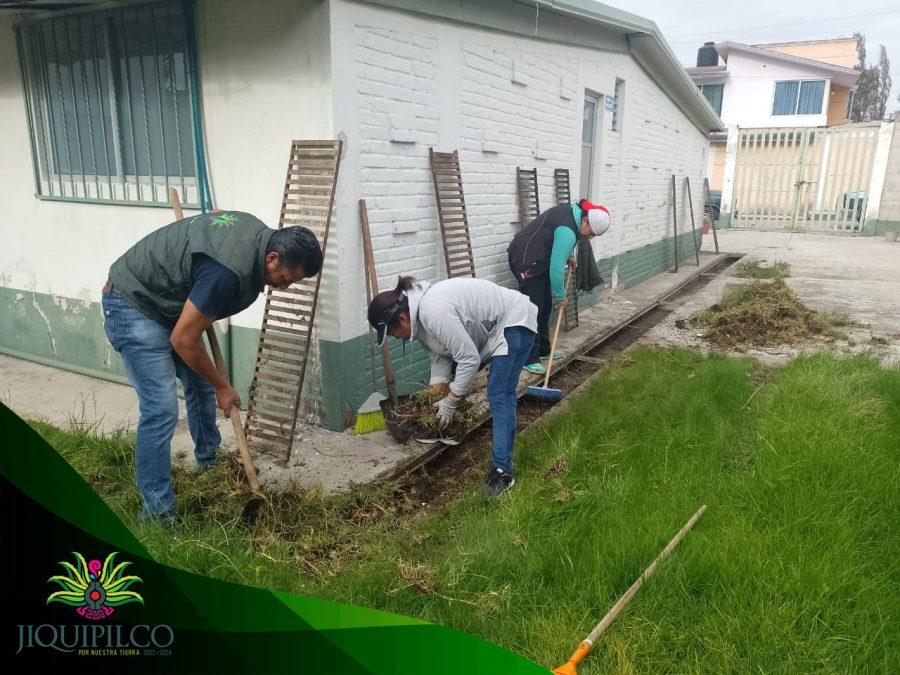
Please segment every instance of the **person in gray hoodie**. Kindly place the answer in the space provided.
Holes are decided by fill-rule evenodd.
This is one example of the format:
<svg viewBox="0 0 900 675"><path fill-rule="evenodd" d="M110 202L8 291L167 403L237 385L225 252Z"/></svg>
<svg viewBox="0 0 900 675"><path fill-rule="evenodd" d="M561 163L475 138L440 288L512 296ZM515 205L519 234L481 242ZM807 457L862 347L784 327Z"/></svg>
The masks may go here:
<svg viewBox="0 0 900 675"><path fill-rule="evenodd" d="M477 373L484 364L490 363L487 385L487 395L493 418L493 447L491 468L482 485L482 492L490 497L501 494L514 485L512 459L516 426L516 391L521 370L532 348L537 328L537 308L525 295L482 279L470 278L452 278L432 283L415 281L410 277L401 277L395 289L377 294L368 307L368 321L376 331L379 345L390 335L405 342L416 338L430 355L431 367L430 386L442 386L449 381L454 362L457 370L445 397L435 404L440 428L445 428L453 420L460 400L468 394Z"/></svg>

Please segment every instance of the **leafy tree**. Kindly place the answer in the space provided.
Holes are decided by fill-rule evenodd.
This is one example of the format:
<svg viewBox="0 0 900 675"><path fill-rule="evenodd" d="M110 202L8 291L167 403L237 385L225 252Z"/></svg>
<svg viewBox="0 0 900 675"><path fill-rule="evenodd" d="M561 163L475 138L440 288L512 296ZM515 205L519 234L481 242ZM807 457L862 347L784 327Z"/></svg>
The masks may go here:
<svg viewBox="0 0 900 675"><path fill-rule="evenodd" d="M868 66L864 35L858 32L853 34L857 41L857 67L861 72L857 82L857 86L849 116L851 122L862 122L883 119L892 81L890 74L890 63L884 45L880 45L878 63Z"/></svg>

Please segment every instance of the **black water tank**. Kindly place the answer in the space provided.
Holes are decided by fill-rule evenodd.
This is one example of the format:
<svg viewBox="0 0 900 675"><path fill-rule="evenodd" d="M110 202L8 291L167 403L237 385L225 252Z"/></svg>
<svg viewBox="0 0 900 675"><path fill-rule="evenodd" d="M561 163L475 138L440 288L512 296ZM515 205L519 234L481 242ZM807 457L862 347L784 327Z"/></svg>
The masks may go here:
<svg viewBox="0 0 900 675"><path fill-rule="evenodd" d="M714 42L705 42L703 46L698 50L696 67L702 67L717 66L718 64L719 55L714 46Z"/></svg>

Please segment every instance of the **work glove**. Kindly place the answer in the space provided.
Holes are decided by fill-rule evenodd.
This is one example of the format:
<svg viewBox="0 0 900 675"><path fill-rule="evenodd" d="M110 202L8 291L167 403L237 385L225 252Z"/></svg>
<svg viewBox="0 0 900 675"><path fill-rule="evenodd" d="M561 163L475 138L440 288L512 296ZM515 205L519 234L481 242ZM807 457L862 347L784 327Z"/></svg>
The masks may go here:
<svg viewBox="0 0 900 675"><path fill-rule="evenodd" d="M455 416L460 399L449 394L433 405L437 409L438 427L441 431L449 426Z"/></svg>

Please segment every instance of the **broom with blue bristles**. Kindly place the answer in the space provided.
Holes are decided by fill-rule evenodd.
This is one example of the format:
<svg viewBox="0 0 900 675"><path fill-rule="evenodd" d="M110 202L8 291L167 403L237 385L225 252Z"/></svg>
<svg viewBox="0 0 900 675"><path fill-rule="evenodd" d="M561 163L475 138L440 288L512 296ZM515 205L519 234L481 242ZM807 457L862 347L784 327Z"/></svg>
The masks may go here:
<svg viewBox="0 0 900 675"><path fill-rule="evenodd" d="M370 325L369 333L372 386L373 393L366 400L358 410L354 429L355 435L362 435L373 432L386 429L386 421L380 405L382 401L388 399L378 390L375 366L375 343ZM369 234L367 214L364 200L360 200L360 216L364 256L366 260L365 280L367 307L372 303L372 285L374 281L369 274L374 275L374 269L370 270L371 242Z"/></svg>
<svg viewBox="0 0 900 675"><path fill-rule="evenodd" d="M554 362L554 358L563 312L563 308L557 308L557 318L551 346L550 357L548 362L545 376L543 386L529 386L526 391L527 394L541 401L552 403L562 400L563 394L561 390L549 387L549 380ZM569 283L571 276L571 268L566 273L564 288L568 290Z"/></svg>

